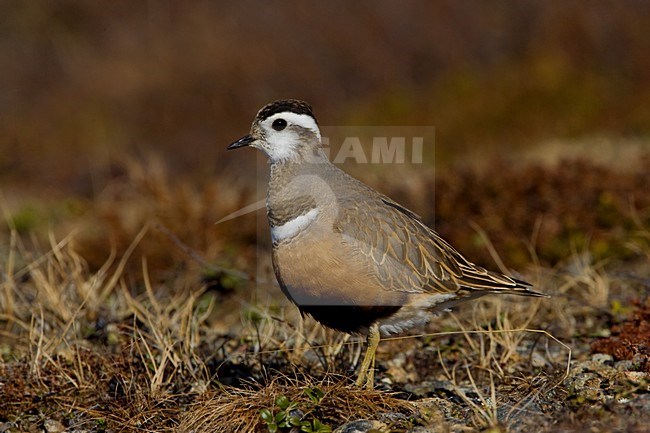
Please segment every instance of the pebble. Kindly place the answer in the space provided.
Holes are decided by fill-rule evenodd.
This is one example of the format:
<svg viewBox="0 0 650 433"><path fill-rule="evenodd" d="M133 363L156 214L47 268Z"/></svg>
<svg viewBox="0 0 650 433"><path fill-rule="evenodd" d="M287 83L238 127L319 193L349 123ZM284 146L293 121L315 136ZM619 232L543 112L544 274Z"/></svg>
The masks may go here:
<svg viewBox="0 0 650 433"><path fill-rule="evenodd" d="M65 431L66 429L64 425L59 422L55 420L49 419L48 419L44 421L44 427L46 432L49 433L60 433Z"/></svg>
<svg viewBox="0 0 650 433"><path fill-rule="evenodd" d="M623 374L625 374L626 379L633 383L638 385L643 383L644 382L648 383L650 378L648 377L648 373L644 372L634 371L627 371Z"/></svg>
<svg viewBox="0 0 650 433"><path fill-rule="evenodd" d="M381 422L372 420L357 420L345 424L335 429L333 433L367 433L377 431L386 431L387 425Z"/></svg>
<svg viewBox="0 0 650 433"><path fill-rule="evenodd" d="M625 372L628 371L632 371L636 368L636 364L633 361L629 360L622 360L615 363L614 366L616 370Z"/></svg>
<svg viewBox="0 0 650 433"><path fill-rule="evenodd" d="M612 364L614 361L613 355L601 353L596 353L591 356L592 361L597 362L603 364Z"/></svg>
<svg viewBox="0 0 650 433"><path fill-rule="evenodd" d="M3 433L7 431L12 428L14 428L16 427L15 423L11 422L2 422L4 423L0 423L0 433Z"/></svg>

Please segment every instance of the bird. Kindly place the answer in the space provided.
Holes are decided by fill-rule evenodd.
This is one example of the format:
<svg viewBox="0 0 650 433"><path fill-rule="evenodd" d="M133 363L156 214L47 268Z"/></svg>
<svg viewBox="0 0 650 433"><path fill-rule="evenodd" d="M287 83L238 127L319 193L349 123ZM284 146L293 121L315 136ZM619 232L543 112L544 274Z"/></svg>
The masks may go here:
<svg viewBox="0 0 650 433"><path fill-rule="evenodd" d="M343 171L330 161L323 147L319 125L309 103L294 99L284 99L269 103L258 111L249 133L228 146L228 150L249 147L263 151L271 162L266 204L272 244L272 260L275 276L282 291L300 310L325 326L346 333L366 336L366 348L355 385L372 389L374 385L375 353L381 338L404 333L410 329L427 323L431 317L458 304L490 294L511 294L538 297L546 295L533 291L530 283L474 265L425 223L420 216Z"/></svg>

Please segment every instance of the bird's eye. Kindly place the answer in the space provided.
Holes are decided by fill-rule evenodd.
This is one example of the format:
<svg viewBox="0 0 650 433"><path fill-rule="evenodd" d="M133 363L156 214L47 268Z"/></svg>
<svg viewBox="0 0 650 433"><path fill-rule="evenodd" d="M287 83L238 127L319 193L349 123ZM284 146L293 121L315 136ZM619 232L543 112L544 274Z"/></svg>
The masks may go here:
<svg viewBox="0 0 650 433"><path fill-rule="evenodd" d="M287 124L286 120L280 118L275 120L272 125L272 128L277 131L280 131L286 128Z"/></svg>

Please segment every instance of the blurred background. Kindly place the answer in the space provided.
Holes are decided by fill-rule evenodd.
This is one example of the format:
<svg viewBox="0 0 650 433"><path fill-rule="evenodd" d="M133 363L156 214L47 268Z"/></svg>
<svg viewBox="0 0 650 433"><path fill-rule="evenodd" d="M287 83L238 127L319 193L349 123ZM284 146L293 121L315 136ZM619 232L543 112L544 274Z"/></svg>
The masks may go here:
<svg viewBox="0 0 650 433"><path fill-rule="evenodd" d="M292 398L290 406L332 424L359 418L380 418L391 425L435 423L434 431L647 431L650 367L650 251L650 0L412 0L252 1L0 0L0 431L201 431L200 422L214 420L212 432L231 427L232 416L261 424L260 409L276 411L277 395ZM280 97L308 100L321 124L339 132L435 129L435 146L423 149L423 164L345 164L344 169L416 213L475 264L517 275L554 298L535 302L498 297L467 305L459 314L437 317L431 329L445 333L381 343L379 351L380 391L367 395L343 386L339 373L348 375L356 352L343 336L301 319L278 289L271 265L269 230L264 209L216 224L228 215L264 198L269 168L260 151L224 149L247 132L258 109ZM424 402L417 416L398 408L403 397ZM572 346L571 364L565 366L565 351L546 337ZM329 399L313 398L322 389Z"/></svg>
<svg viewBox="0 0 650 433"><path fill-rule="evenodd" d="M241 260L240 245L255 244L255 222L242 221L216 228L213 222L258 198L256 158L246 151L226 153L225 146L246 133L258 108L279 97L309 100L322 125L431 125L436 127L436 167L450 171L423 175L404 186L399 179L374 171L363 179L385 193L394 194L481 263L492 263L483 238L467 227L473 221L491 236L509 266L531 262L531 250L551 264L586 246L607 255L613 238L628 243L630 232L646 221L649 206L646 153L650 142L650 3L642 0L582 1L404 1L159 2L91 1L0 2L0 190L9 225L23 233L45 228L64 234L84 223L81 248L90 262L102 263L111 245L124 250L144 223L155 219L210 259ZM482 172L467 168L467 163L491 161ZM150 254L164 256L174 246L151 248ZM597 162L562 163L566 156ZM532 168L519 167L528 157ZM616 155L618 166L608 160Z"/></svg>

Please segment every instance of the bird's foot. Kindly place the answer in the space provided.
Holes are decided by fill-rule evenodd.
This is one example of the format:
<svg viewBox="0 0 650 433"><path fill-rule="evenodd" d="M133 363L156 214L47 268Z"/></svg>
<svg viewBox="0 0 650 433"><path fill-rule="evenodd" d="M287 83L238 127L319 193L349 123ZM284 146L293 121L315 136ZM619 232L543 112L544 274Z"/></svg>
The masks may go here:
<svg viewBox="0 0 650 433"><path fill-rule="evenodd" d="M371 368L366 369L362 369L359 373L359 375L356 381L356 385L361 388L371 389L370 390L374 389L374 368Z"/></svg>

